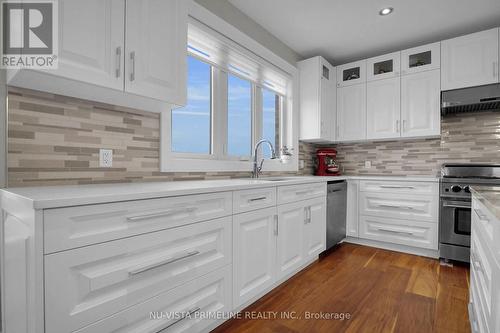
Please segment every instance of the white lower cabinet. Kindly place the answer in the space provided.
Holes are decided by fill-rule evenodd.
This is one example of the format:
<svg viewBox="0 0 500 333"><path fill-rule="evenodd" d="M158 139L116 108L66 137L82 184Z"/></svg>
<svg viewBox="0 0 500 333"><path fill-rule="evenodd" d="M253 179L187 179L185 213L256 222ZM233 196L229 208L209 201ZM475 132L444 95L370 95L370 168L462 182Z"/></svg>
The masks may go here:
<svg viewBox="0 0 500 333"><path fill-rule="evenodd" d="M261 294L275 282L276 252L277 214L276 207L274 207L252 212L235 215L233 218L233 239L234 249L233 262L234 296L233 300L235 306L242 304L251 299Z"/></svg>
<svg viewBox="0 0 500 333"><path fill-rule="evenodd" d="M277 244L277 278L279 279L288 275L303 264L304 256L303 246L304 240L304 227L307 222L308 211L308 207L304 207L302 202L295 203L278 206L278 215Z"/></svg>
<svg viewBox="0 0 500 333"><path fill-rule="evenodd" d="M358 206L359 184L359 180L347 180L347 201L346 224L346 235L352 237L358 237L358 221L359 211Z"/></svg>
<svg viewBox="0 0 500 333"><path fill-rule="evenodd" d="M202 275L231 263L232 252L231 231L231 217L219 219L167 230L57 253L45 256L45 278L46 330L51 333L74 331L99 320Z"/></svg>
<svg viewBox="0 0 500 333"><path fill-rule="evenodd" d="M222 269L212 272L171 291L160 294L144 302L131 307L125 310L75 332L78 333L95 333L112 332L135 333L178 332L200 332L214 327L217 323L216 317L219 313L232 311L231 289L231 269L229 265Z"/></svg>
<svg viewBox="0 0 500 333"><path fill-rule="evenodd" d="M305 260L308 261L315 258L326 249L326 197L318 197L320 198L312 199L303 203L305 206L306 218L304 224L303 240L304 242L303 255Z"/></svg>

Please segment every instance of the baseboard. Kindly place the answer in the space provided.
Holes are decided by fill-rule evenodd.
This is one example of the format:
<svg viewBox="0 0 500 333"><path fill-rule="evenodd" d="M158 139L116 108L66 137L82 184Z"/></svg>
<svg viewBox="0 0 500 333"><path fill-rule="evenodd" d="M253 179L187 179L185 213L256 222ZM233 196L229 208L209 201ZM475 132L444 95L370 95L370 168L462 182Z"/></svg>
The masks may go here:
<svg viewBox="0 0 500 333"><path fill-rule="evenodd" d="M437 259L439 258L439 251L437 250L425 249L402 245L383 242L371 240L352 237L347 237L343 242L374 247L383 249L388 250L422 256Z"/></svg>

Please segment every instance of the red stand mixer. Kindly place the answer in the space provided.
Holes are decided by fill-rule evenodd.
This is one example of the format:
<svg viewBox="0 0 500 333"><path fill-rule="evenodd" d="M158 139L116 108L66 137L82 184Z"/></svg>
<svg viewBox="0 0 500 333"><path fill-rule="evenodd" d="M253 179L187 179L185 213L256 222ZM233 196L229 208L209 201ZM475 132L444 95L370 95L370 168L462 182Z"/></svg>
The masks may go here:
<svg viewBox="0 0 500 333"><path fill-rule="evenodd" d="M337 150L330 148L326 148L322 149L318 149L316 153L315 163L316 171L316 176L340 176L340 169L339 165L336 160L337 154Z"/></svg>

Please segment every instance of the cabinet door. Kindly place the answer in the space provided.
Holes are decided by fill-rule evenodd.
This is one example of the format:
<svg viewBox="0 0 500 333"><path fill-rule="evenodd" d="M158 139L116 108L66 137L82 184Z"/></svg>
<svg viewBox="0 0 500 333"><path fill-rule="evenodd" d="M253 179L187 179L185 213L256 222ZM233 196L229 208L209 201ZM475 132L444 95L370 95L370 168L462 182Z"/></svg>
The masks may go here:
<svg viewBox="0 0 500 333"><path fill-rule="evenodd" d="M336 88L335 83L336 73L334 68L323 61L321 64L320 99L320 115L321 119L320 122L321 129L320 130L320 138L330 142L336 139L336 101L335 97L336 93Z"/></svg>
<svg viewBox="0 0 500 333"><path fill-rule="evenodd" d="M489 84L498 82L499 35L498 28L480 32L456 38L441 42L442 61L441 84L442 90L447 90L475 86Z"/></svg>
<svg viewBox="0 0 500 333"><path fill-rule="evenodd" d="M166 101L178 105L182 105L186 103L187 90L186 86L187 68L187 2L182 0L127 0L126 20L126 69L125 90L131 93Z"/></svg>
<svg viewBox="0 0 500 333"><path fill-rule="evenodd" d="M402 71L401 74L404 75L426 71L440 68L440 42L431 44L425 45L401 51L401 67Z"/></svg>
<svg viewBox="0 0 500 333"><path fill-rule="evenodd" d="M279 279L288 275L301 266L304 260L302 247L304 234L305 212L306 208L302 202L295 203L278 206L278 226L277 249L277 278Z"/></svg>
<svg viewBox="0 0 500 333"><path fill-rule="evenodd" d="M304 202L303 204L307 205L305 210L306 214L303 234L304 240L304 259L308 261L315 258L326 249L326 197L321 197Z"/></svg>
<svg viewBox="0 0 500 333"><path fill-rule="evenodd" d="M401 52L395 52L393 53L384 55L371 58L366 61L367 75L367 81L371 81L397 77L400 75L400 66Z"/></svg>
<svg viewBox="0 0 500 333"><path fill-rule="evenodd" d="M275 282L276 262L276 249L277 215L276 208L273 207L252 212L235 215L233 217L233 273L234 283L233 294L234 306L238 306L256 297L261 295Z"/></svg>
<svg viewBox="0 0 500 333"><path fill-rule="evenodd" d="M367 138L370 139L396 138L400 137L400 77L374 81L367 83Z"/></svg>
<svg viewBox="0 0 500 333"><path fill-rule="evenodd" d="M347 180L347 201L346 232L347 236L358 237L358 202L359 184L359 180Z"/></svg>
<svg viewBox="0 0 500 333"><path fill-rule="evenodd" d="M401 79L401 88L402 108L401 112L402 124L402 137L429 136L436 136L440 135L440 70L435 70L404 76Z"/></svg>
<svg viewBox="0 0 500 333"><path fill-rule="evenodd" d="M339 141L360 140L364 140L366 137L366 84L360 84L346 87L344 87L337 89L337 113L338 139Z"/></svg>
<svg viewBox="0 0 500 333"><path fill-rule="evenodd" d="M58 4L59 8L59 31L58 35L59 59L58 70L50 70L50 73L71 79L114 89L123 90L124 30L125 0L89 0L85 1L73 0L60 0Z"/></svg>
<svg viewBox="0 0 500 333"><path fill-rule="evenodd" d="M366 60L363 60L355 62L346 64L337 67L337 87L341 87L353 85L366 82Z"/></svg>

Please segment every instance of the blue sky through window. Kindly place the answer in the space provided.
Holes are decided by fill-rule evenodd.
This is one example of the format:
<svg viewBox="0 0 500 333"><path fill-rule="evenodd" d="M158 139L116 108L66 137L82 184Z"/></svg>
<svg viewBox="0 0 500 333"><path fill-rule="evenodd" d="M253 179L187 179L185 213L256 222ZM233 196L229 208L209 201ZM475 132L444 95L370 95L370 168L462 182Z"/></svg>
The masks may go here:
<svg viewBox="0 0 500 333"><path fill-rule="evenodd" d="M188 101L186 106L172 111L172 151L205 154L209 154L211 147L211 66L189 55L188 60Z"/></svg>
<svg viewBox="0 0 500 333"><path fill-rule="evenodd" d="M262 138L269 140L273 145L277 154L279 149L278 144L279 144L276 140L276 120L277 112L280 112L276 106L276 101L279 97L273 92L267 89L262 88L262 103L263 107L262 120ZM263 145L263 153L265 158L271 158L271 153L268 147Z"/></svg>
<svg viewBox="0 0 500 333"><path fill-rule="evenodd" d="M251 151L252 115L251 113L252 95L252 86L250 82L228 73L228 135L227 139L228 141L227 147L228 155L237 156L251 156Z"/></svg>

